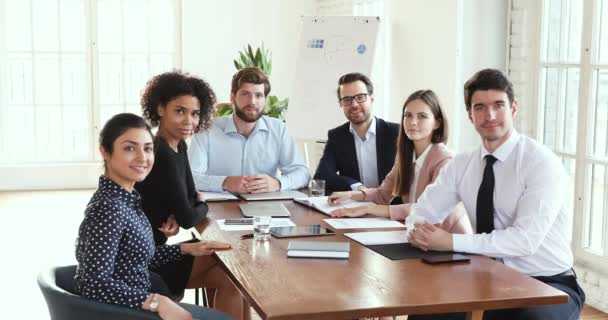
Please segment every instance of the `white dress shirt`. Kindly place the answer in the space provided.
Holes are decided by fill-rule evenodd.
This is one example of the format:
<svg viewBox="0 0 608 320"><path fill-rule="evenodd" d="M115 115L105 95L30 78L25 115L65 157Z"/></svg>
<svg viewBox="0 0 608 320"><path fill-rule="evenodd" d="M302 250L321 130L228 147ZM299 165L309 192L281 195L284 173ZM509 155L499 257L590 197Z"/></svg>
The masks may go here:
<svg viewBox="0 0 608 320"><path fill-rule="evenodd" d="M423 164L433 144L429 144L427 147L420 156L416 158L415 154L415 152L413 156L414 158L414 178L410 187L409 198L409 203L415 203L416 201L416 193L417 185L419 177L419 174Z"/></svg>
<svg viewBox="0 0 608 320"><path fill-rule="evenodd" d="M356 190L359 186L363 185L368 188L374 188L379 186L376 146L376 121L375 117L372 117L372 121L365 135L365 140L362 139L350 123L350 131L354 138L359 172L361 180L361 184L356 184L351 185L351 189Z"/></svg>
<svg viewBox="0 0 608 320"><path fill-rule="evenodd" d="M221 192L223 183L227 176L235 176L265 174L275 177L280 169L282 175L278 178L281 184L281 190L296 189L307 186L310 175L303 158L297 148L294 140L289 133L284 122L277 119L264 116L257 120L255 128L247 138L238 133L232 115L213 119L212 127L204 132L194 135L188 151L188 156L193 177L197 190L204 191Z"/></svg>
<svg viewBox="0 0 608 320"><path fill-rule="evenodd" d="M567 177L560 160L549 149L530 138L519 134L514 129L509 139L491 154L498 159L493 166L495 178L495 187L493 195L494 211L494 231L488 234L452 234L454 251L467 252L502 258L504 264L518 271L533 276L551 276L565 271L572 267L573 259L568 235L571 231L571 215L566 208L564 197L572 195L565 194ZM445 218L451 208L462 200L474 229L476 225L476 209L477 195L485 166L484 156L490 153L482 146L474 151L458 155L443 168L435 183L427 187L412 209L413 215L412 221L422 218L432 223L440 222Z"/></svg>

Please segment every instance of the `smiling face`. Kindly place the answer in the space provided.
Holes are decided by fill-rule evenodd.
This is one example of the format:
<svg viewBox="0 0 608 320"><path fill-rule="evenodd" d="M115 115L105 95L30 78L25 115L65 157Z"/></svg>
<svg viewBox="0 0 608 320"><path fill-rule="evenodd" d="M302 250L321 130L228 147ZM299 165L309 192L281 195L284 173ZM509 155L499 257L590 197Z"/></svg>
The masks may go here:
<svg viewBox="0 0 608 320"><path fill-rule="evenodd" d="M480 135L484 144L489 151L493 151L505 141L508 139L513 128L513 121L517 112L517 105L516 101L510 102L507 94L503 91L490 89L492 90L478 90L474 92L471 98L471 107L468 111L468 115L476 130Z"/></svg>
<svg viewBox="0 0 608 320"><path fill-rule="evenodd" d="M105 176L123 187L126 191L132 191L135 182L139 182L144 180L151 170L154 162L153 143L152 137L149 131L144 128L132 128L127 130L113 142L113 149L111 154L100 145L100 151L103 157L105 164Z"/></svg>
<svg viewBox="0 0 608 320"><path fill-rule="evenodd" d="M190 95L181 95L168 102L165 106L159 106L157 111L160 117L159 132L167 141L179 141L180 139L184 139L190 136L198 125L200 120L200 104L197 97Z"/></svg>
<svg viewBox="0 0 608 320"><path fill-rule="evenodd" d="M231 102L235 107L235 114L241 119L246 122L255 122L262 116L266 102L266 98L264 88L264 84L242 83L242 84L235 94L231 94Z"/></svg>
<svg viewBox="0 0 608 320"><path fill-rule="evenodd" d="M430 107L421 99L416 99L409 102L406 106L404 111L403 126L405 133L409 139L416 143L418 141L430 144L431 142L433 131L439 128L439 121L437 121Z"/></svg>
<svg viewBox="0 0 608 320"><path fill-rule="evenodd" d="M371 108L374 100L374 96L370 94L364 102L358 102L353 98L351 104L347 106L342 106L344 114L348 120L354 124L361 124L371 119ZM361 94L369 94L366 86L363 81L358 80L353 82L343 84L339 86L340 99L346 97L354 97Z"/></svg>

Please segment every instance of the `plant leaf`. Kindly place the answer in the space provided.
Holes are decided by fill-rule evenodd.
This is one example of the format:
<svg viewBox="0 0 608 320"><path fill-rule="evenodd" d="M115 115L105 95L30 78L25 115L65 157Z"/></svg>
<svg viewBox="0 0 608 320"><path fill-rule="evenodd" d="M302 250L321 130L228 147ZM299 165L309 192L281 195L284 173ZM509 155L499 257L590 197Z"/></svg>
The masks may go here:
<svg viewBox="0 0 608 320"><path fill-rule="evenodd" d="M250 44L248 44L247 47L247 54L249 57L252 63L254 61L255 57L254 55Z"/></svg>
<svg viewBox="0 0 608 320"><path fill-rule="evenodd" d="M256 67L258 67L263 70L264 70L262 61L261 52L259 48L257 48L255 55L255 63Z"/></svg>

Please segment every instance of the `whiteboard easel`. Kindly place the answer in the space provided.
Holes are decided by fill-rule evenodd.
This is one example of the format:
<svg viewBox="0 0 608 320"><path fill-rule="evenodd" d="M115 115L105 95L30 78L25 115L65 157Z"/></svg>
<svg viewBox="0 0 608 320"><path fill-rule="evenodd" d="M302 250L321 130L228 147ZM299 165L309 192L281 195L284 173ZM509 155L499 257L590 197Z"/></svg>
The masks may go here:
<svg viewBox="0 0 608 320"><path fill-rule="evenodd" d="M335 127L347 121L338 103L336 92L339 77L349 72L360 72L371 78L372 64L374 60L375 48L379 25L379 17L353 17L343 16L333 17L326 16L322 17L302 17L303 24L294 80L294 88L291 95L287 117L287 124L292 135L299 139L325 139L327 135L327 130Z"/></svg>

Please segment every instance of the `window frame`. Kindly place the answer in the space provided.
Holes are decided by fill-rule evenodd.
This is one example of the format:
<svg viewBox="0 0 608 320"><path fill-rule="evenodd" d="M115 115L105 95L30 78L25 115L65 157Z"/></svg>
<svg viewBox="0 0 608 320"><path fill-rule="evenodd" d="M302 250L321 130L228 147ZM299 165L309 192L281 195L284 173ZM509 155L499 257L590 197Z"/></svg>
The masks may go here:
<svg viewBox="0 0 608 320"><path fill-rule="evenodd" d="M592 94L594 90L592 86L593 70L603 67L608 71L608 65L592 64L595 52L593 49L593 38L597 33L599 23L596 19L595 13L600 0L583 0L580 58L579 63L544 63L543 50L546 43L544 25L544 14L547 1L540 1L537 8L540 19L537 19L538 24L532 27L539 29L537 45L531 48L531 51L535 66L533 94L531 101L536 101L535 115L532 120L535 128L534 133L539 141L544 141L544 97L540 94L543 90L542 83L542 76L543 68L554 65L566 70L570 67L579 67L578 107L576 148L574 153L557 150L552 146L548 146L555 154L561 157L573 159L575 163L574 192L573 209L573 231L572 244L574 256L577 261L590 265L606 265L608 261L608 232L604 230L603 239L603 252L593 252L585 247L585 242L587 218L590 214L589 205L590 190L587 189L587 171L589 165L598 162L589 152L589 140L592 136L593 124L591 120L593 104ZM608 219L608 198L604 192L604 225L606 226ZM566 89L561 80L559 93ZM599 160L603 164L608 164L608 160ZM565 35L561 33L560 37L563 41ZM556 132L556 139L561 135ZM563 130L559 125L557 130ZM560 102L557 108L561 108ZM563 99L560 94L559 99Z"/></svg>
<svg viewBox="0 0 608 320"><path fill-rule="evenodd" d="M19 177L19 179L0 179L0 190L17 190L56 189L94 187L97 183L96 178L100 173L101 164L97 144L97 138L103 124L101 123L100 87L99 52L98 47L97 30L99 10L99 0L82 0L85 13L85 28L84 32L85 50L86 87L87 91L85 98L87 102L89 127L89 137L86 160L82 161L77 160L57 161L52 160L36 163L20 163L19 159L11 163L0 164L0 176L7 177ZM183 2L179 0L168 0L173 9L173 26L174 32L172 54L172 68L181 68L183 59L182 50L182 42L183 32L181 23ZM0 32L0 57L3 61L0 65L0 92L7 92L8 88L7 80L8 74L7 65L8 53L6 43L5 32ZM13 139L8 131L7 116L0 116L0 132L2 137L0 143L0 152L5 155L9 150L5 139ZM8 111L8 94L2 94L0 100L0 115L6 115ZM0 0L0 12L3 16L7 9L5 0ZM126 96L120 101L124 111L126 105ZM130 0L119 0L121 7ZM28 53L33 54L37 51L33 46ZM59 9L62 0L57 0L56 4ZM123 60L127 53L122 50L121 55ZM148 51L147 59L153 53ZM125 88L124 76L122 87ZM29 5L32 11L32 0ZM59 52L60 60L63 53ZM35 146L23 146L26 147L36 147L38 141ZM151 40L153 35L148 35ZM58 17L61 15L57 10Z"/></svg>

